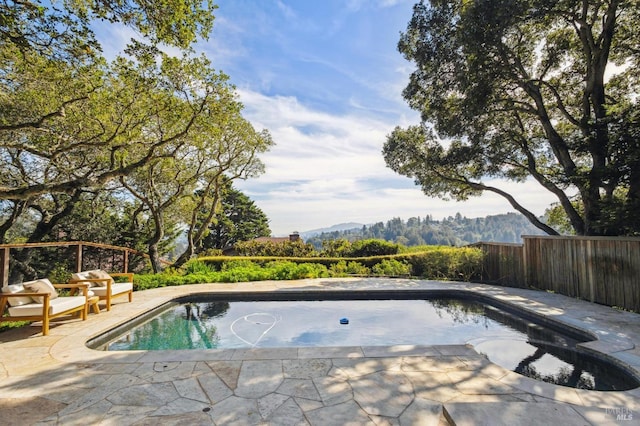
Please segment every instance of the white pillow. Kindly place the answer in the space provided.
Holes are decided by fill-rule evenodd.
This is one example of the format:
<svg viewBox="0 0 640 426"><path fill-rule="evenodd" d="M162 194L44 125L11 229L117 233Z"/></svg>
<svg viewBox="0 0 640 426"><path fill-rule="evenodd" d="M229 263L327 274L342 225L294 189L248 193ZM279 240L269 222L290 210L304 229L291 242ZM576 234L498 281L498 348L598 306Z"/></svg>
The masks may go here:
<svg viewBox="0 0 640 426"><path fill-rule="evenodd" d="M13 297L7 298L8 303L11 307L24 305L33 303L33 299L27 295L23 297ZM2 288L2 292L5 293L15 294L18 293L24 293L26 288L21 284L14 284L6 287Z"/></svg>
<svg viewBox="0 0 640 426"><path fill-rule="evenodd" d="M41 279L33 281L23 283L24 288L30 292L45 293L50 293L50 301L58 297L58 294L56 290L48 279ZM44 297L35 296L31 298L37 303L44 303Z"/></svg>
<svg viewBox="0 0 640 426"><path fill-rule="evenodd" d="M88 281L81 281L83 280L91 278L90 276L89 278L89 272L79 272L77 273L73 273L71 277L77 284L87 284L89 288L95 285L93 284L95 283ZM78 280L80 281L75 281Z"/></svg>
<svg viewBox="0 0 640 426"><path fill-rule="evenodd" d="M98 279L107 279L109 280L111 284L113 284L113 280L111 276L106 272L102 270L96 270L88 272L89 278ZM93 283L95 287L103 287L107 286L107 282L105 281L98 281L100 282L95 282Z"/></svg>

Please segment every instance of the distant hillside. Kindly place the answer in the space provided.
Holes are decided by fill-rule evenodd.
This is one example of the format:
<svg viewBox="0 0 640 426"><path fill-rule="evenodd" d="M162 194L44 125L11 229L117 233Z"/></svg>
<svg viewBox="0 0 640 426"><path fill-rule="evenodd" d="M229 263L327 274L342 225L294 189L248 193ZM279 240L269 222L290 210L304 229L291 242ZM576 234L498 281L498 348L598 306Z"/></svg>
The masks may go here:
<svg viewBox="0 0 640 426"><path fill-rule="evenodd" d="M361 239L377 238L400 243L407 246L428 245L442 245L459 246L481 241L492 242L521 243L521 235L543 235L542 231L532 225L524 216L514 213L501 214L482 218L467 218L458 213L455 217L451 216L443 220L434 220L429 214L426 218L414 217L405 220L396 217L384 223L380 222L371 225L348 224L337 225L321 232L309 231L300 235L310 234L304 240L318 248L322 247L322 241L343 238L351 241ZM350 229L346 225L353 225Z"/></svg>
<svg viewBox="0 0 640 426"><path fill-rule="evenodd" d="M334 225L330 227L317 229L301 232L300 233L301 236L305 241L310 238L319 235L323 233L329 233L337 231L341 231L355 229L360 229L365 225L358 223L351 223L345 223Z"/></svg>

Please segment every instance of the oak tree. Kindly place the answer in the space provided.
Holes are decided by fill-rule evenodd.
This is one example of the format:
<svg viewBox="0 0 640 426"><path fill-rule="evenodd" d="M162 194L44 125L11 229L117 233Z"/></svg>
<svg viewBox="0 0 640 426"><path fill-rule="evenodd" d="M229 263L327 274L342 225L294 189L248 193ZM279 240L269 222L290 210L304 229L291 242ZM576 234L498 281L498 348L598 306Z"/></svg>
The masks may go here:
<svg viewBox="0 0 640 426"><path fill-rule="evenodd" d="M575 233L581 235L638 234L640 230L637 212L640 207L640 148L638 110L640 55L640 39L637 35L637 23L640 18L640 2L625 0L430 0L414 5L413 16L397 45L402 54L416 66L403 93L410 106L421 113L422 124L396 129L388 136L383 151L387 165L395 171L414 178L427 195L463 200L487 191L501 196L539 228L550 234L558 233L519 202L519 194L509 193L486 180L534 181L553 194Z"/></svg>

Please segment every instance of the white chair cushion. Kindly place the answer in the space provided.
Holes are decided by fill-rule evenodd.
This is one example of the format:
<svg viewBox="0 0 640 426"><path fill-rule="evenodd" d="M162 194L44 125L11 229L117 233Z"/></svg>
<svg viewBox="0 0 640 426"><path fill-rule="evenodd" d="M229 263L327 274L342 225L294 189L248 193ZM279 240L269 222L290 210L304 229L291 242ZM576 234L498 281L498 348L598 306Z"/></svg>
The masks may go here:
<svg viewBox="0 0 640 426"><path fill-rule="evenodd" d="M133 283L111 283L111 294L112 296L127 292L133 289ZM102 297L106 297L107 293L107 287L93 287L92 290L97 296Z"/></svg>
<svg viewBox="0 0 640 426"><path fill-rule="evenodd" d="M56 290L48 279L40 279L34 281L24 282L23 285L26 290L30 292L45 293L50 293L50 300L56 299L59 296ZM35 303L43 304L44 300L44 297L38 296L33 296L32 298Z"/></svg>
<svg viewBox="0 0 640 426"><path fill-rule="evenodd" d="M50 301L49 311L49 315L54 315L64 311L85 305L87 299L83 296L71 296L67 297L60 297ZM17 306L9 308L9 314L16 317L23 316L37 316L42 315L43 304L39 303L33 303L25 305Z"/></svg>
<svg viewBox="0 0 640 426"><path fill-rule="evenodd" d="M34 303L32 298L28 296L24 296L22 297L15 297L7 298L8 303L10 307L13 306L19 306L27 304ZM8 293L12 294L21 293L25 292L25 287L21 284L14 284L6 287L2 288L2 293Z"/></svg>

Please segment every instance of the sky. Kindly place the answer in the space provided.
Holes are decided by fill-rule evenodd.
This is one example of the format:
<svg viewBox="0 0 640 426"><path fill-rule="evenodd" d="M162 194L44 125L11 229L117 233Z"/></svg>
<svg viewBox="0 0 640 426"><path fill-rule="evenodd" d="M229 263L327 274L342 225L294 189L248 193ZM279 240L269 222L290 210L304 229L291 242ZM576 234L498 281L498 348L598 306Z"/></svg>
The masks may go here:
<svg viewBox="0 0 640 426"><path fill-rule="evenodd" d="M208 40L199 42L195 48L211 59L215 68L229 75L245 108L243 114L257 130L268 129L276 145L261 157L267 171L258 178L236 182L235 186L252 199L267 216L273 236L285 236L295 231L302 232L343 223L370 224L398 217L402 219L430 215L437 220L460 213L470 218L515 211L502 197L489 194L464 202L446 201L425 196L411 179L397 174L387 167L382 156L382 148L388 134L397 126L405 127L419 123L419 114L409 108L401 95L413 67L397 50L397 43L411 17L414 0L218 0L214 28ZM520 203L540 216L553 201L553 197L533 183L515 184L486 181L517 195Z"/></svg>

